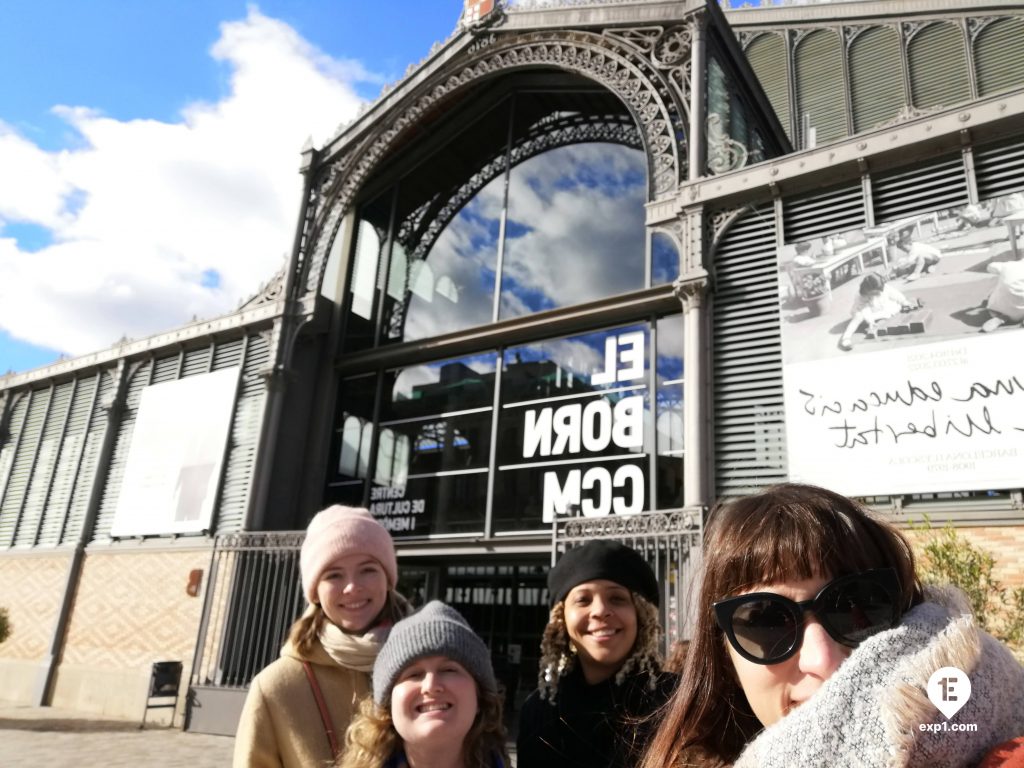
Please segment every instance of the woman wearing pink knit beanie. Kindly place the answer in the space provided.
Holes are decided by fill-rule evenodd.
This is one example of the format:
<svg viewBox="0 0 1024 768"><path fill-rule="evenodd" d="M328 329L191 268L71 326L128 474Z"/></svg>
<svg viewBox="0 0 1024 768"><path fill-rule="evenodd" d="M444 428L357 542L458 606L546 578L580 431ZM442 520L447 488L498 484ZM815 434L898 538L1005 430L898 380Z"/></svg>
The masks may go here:
<svg viewBox="0 0 1024 768"><path fill-rule="evenodd" d="M392 624L410 612L410 605L396 592L397 562L391 535L364 509L334 505L318 513L309 524L300 555L301 583L309 606L292 627L280 657L259 673L250 685L235 740L234 767L289 768L331 764L337 756L346 729L361 700L371 693L370 671Z"/></svg>

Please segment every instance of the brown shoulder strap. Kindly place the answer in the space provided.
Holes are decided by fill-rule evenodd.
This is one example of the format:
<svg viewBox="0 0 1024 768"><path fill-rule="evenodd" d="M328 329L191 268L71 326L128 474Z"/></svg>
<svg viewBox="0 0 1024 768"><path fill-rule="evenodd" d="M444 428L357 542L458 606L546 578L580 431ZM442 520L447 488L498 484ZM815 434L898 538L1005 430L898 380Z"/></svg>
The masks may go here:
<svg viewBox="0 0 1024 768"><path fill-rule="evenodd" d="M303 665L319 710L333 759L339 756L339 749L336 735L326 703L310 662L303 660Z"/></svg>

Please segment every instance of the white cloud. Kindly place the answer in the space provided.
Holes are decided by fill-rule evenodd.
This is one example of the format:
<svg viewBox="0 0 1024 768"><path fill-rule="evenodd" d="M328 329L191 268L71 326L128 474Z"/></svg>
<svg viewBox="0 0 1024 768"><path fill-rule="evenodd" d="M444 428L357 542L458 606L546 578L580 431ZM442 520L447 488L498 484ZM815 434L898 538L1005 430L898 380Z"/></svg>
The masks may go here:
<svg viewBox="0 0 1024 768"><path fill-rule="evenodd" d="M188 105L177 122L111 119L85 107L59 107L54 110L80 134L82 141L73 149L47 153L0 123L0 300L0 327L28 342L78 354L109 346L124 334L134 338L169 329L195 316L211 317L231 310L278 270L290 248L300 201L299 151L309 134L318 145L330 137L338 124L355 115L361 102L354 83L379 81L357 63L332 59L303 40L292 28L251 8L245 20L225 23L210 54L230 68L230 87L221 101ZM53 244L31 253L20 249L2 228L5 223L30 223L50 229Z"/></svg>

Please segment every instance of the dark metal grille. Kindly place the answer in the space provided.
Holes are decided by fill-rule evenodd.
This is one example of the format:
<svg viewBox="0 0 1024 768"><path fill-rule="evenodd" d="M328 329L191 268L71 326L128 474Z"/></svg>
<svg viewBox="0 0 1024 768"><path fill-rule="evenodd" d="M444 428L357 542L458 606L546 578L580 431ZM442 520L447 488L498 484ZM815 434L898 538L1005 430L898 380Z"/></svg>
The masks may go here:
<svg viewBox="0 0 1024 768"><path fill-rule="evenodd" d="M258 672L277 657L291 625L302 612L305 602L300 583L299 554L305 532L231 533L217 537L209 570L204 608L193 664L192 684L229 688L245 688Z"/></svg>

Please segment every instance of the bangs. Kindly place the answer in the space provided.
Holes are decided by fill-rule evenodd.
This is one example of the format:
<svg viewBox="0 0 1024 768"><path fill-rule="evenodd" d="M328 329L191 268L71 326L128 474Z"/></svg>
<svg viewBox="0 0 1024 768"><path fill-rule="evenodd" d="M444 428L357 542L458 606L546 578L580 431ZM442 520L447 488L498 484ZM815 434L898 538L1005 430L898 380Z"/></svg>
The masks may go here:
<svg viewBox="0 0 1024 768"><path fill-rule="evenodd" d="M820 488L808 493L809 486L780 486L761 494L732 502L718 509L711 519L707 548L714 561L712 600L723 599L759 586L816 578L831 578L896 564L892 562L880 526L855 502Z"/></svg>

